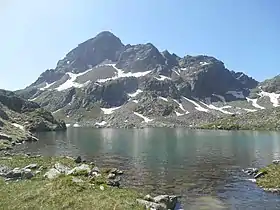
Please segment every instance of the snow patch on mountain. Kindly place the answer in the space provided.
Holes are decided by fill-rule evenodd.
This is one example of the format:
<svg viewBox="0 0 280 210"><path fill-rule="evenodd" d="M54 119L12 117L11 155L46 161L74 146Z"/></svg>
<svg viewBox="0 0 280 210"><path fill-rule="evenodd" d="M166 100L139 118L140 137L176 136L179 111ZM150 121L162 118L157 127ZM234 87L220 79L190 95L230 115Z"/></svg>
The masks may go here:
<svg viewBox="0 0 280 210"><path fill-rule="evenodd" d="M134 103L138 104L140 102L137 100L132 100Z"/></svg>
<svg viewBox="0 0 280 210"><path fill-rule="evenodd" d="M257 102L258 99L257 98L255 99L251 99L247 97L246 98L247 102L250 102L248 103L252 102L252 106L254 106L256 108L261 109L265 109L265 107L260 106Z"/></svg>
<svg viewBox="0 0 280 210"><path fill-rule="evenodd" d="M180 73L175 70L172 70L173 72L179 76L180 76Z"/></svg>
<svg viewBox="0 0 280 210"><path fill-rule="evenodd" d="M205 62L200 62L199 64L203 66L208 65L211 63Z"/></svg>
<svg viewBox="0 0 280 210"><path fill-rule="evenodd" d="M69 79L58 87L57 86L56 90L61 91L68 89L72 87L81 88L85 86L90 82L88 81L82 84L75 82L76 78L85 74L90 71L92 71L92 69L90 69L86 71L81 73L76 74L69 72L65 73L69 76Z"/></svg>
<svg viewBox="0 0 280 210"><path fill-rule="evenodd" d="M207 104L202 102L199 103L201 103L210 109L216 110L221 112L225 114L234 114L225 110L222 109L232 108L230 107L232 106L226 105L228 106L218 107L217 107L211 104Z"/></svg>
<svg viewBox="0 0 280 210"><path fill-rule="evenodd" d="M160 96L158 98L167 102L168 102L168 99Z"/></svg>
<svg viewBox="0 0 280 210"><path fill-rule="evenodd" d="M121 108L121 106L117 107L107 108L101 108L101 109L105 115L107 115L111 114L116 110Z"/></svg>
<svg viewBox="0 0 280 210"><path fill-rule="evenodd" d="M39 89L43 91L47 89L53 85L55 82L56 84L56 81L52 83L46 83L44 87L40 88Z"/></svg>
<svg viewBox="0 0 280 210"><path fill-rule="evenodd" d="M142 90L138 89L133 93L128 94L129 97L135 97L139 94L143 92Z"/></svg>
<svg viewBox="0 0 280 210"><path fill-rule="evenodd" d="M101 121L103 122L96 122L95 125L102 126L106 125L108 123L105 121Z"/></svg>
<svg viewBox="0 0 280 210"><path fill-rule="evenodd" d="M151 71L151 70L143 72L134 72L136 73L129 72L125 73L124 71L120 69L115 66L117 64L106 64L104 65L111 66L116 70L116 76L109 78L96 80L101 83L104 82L112 80L114 80L125 77L141 77L146 75L150 73Z"/></svg>
<svg viewBox="0 0 280 210"><path fill-rule="evenodd" d="M200 105L194 101L185 97L181 97L184 99L195 105L195 109L199 111L206 112L210 111L209 110L205 108L204 108Z"/></svg>
<svg viewBox="0 0 280 210"><path fill-rule="evenodd" d="M188 114L189 113L178 100L174 99L173 100L174 102L178 104L181 110L185 112L185 114Z"/></svg>
<svg viewBox="0 0 280 210"><path fill-rule="evenodd" d="M159 79L158 77L153 77L156 79L160 81L164 81L165 79L169 80L173 80L171 78L163 75L159 75Z"/></svg>
<svg viewBox="0 0 280 210"><path fill-rule="evenodd" d="M133 113L144 120L144 122L146 122L147 123L153 121L153 119L150 119L146 117L139 113L135 112Z"/></svg>
<svg viewBox="0 0 280 210"><path fill-rule="evenodd" d="M175 112L178 117L181 116L185 115L176 111Z"/></svg>
<svg viewBox="0 0 280 210"><path fill-rule="evenodd" d="M258 95L262 97L266 96L270 98L270 100L274 107L276 107L280 106L278 99L280 98L280 94L265 92L266 91L261 91Z"/></svg>

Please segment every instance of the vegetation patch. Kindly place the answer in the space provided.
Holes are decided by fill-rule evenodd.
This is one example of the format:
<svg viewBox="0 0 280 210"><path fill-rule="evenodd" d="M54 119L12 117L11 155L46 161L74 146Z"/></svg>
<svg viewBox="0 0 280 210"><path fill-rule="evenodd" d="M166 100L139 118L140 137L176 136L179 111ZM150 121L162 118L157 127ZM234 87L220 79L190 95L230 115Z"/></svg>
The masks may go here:
<svg viewBox="0 0 280 210"><path fill-rule="evenodd" d="M137 192L129 189L110 187L106 185L104 177L102 176L93 183L91 178L83 175L85 174L75 174L75 176L60 175L60 176L54 179L48 179L44 178L44 174L51 167L58 162L70 168L78 165L71 159L64 157L38 157L16 156L12 156L10 157L0 157L0 167L2 166L22 168L35 163L41 171L32 178L27 180L7 181L4 178L0 177L0 199L0 209L106 209L128 209L143 209L143 207L136 203L136 199L140 196ZM80 181L73 181L74 178ZM98 184L102 183L102 187Z"/></svg>
<svg viewBox="0 0 280 210"><path fill-rule="evenodd" d="M260 172L264 172L267 173L263 176L257 179L257 182L255 183L259 184L257 185L263 188L280 188L280 165L276 164L271 164L264 168L260 169Z"/></svg>

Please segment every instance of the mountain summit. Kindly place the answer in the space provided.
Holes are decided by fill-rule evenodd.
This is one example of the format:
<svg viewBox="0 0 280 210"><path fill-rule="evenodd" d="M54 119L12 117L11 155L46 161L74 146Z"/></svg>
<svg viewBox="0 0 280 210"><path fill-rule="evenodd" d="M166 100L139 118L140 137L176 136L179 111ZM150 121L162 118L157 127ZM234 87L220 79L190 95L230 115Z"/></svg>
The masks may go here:
<svg viewBox="0 0 280 210"><path fill-rule="evenodd" d="M36 81L25 89L16 92L25 98L36 102L57 116L72 124L84 124L98 126L132 127L147 126L163 126L180 125L189 126L201 121L210 121L221 116L252 112L269 107L278 106L278 96L260 88L257 81L243 73L231 71L226 68L223 62L213 57L205 55L199 55L195 56L187 55L182 58L166 50L161 52L151 43L131 45L125 45L111 32L105 31L92 38L80 44L59 61L55 69L49 69L42 73ZM262 98L259 105L257 99ZM272 87L266 90L274 90Z"/></svg>

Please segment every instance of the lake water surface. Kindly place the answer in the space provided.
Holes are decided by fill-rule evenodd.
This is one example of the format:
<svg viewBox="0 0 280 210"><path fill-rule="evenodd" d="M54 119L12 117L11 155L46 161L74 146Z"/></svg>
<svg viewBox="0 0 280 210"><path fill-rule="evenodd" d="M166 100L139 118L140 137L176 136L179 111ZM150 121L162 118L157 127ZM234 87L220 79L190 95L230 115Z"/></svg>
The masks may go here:
<svg viewBox="0 0 280 210"><path fill-rule="evenodd" d="M137 187L147 193L156 194L166 193L182 195L182 204L184 209L280 209L280 196L264 192L248 179L250 179L240 171L247 167L261 167L272 162L272 160L280 158L280 132L270 132L242 131L237 132L176 129L103 129L81 128L72 128L64 132L43 133L39 134L40 142L23 144L17 149L45 155L67 155L76 156L80 155L89 160L93 160L100 166L119 167L127 172L123 179L125 185Z"/></svg>

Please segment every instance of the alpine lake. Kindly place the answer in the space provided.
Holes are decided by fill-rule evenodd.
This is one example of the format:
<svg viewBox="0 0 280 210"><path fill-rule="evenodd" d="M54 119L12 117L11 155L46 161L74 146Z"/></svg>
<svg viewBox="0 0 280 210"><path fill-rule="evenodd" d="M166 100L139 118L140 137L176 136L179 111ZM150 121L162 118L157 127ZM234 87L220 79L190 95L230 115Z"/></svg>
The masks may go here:
<svg viewBox="0 0 280 210"><path fill-rule="evenodd" d="M248 167L264 167L275 159L280 159L280 132L240 131L219 131L161 128L129 129L104 129L82 128L69 128L64 132L38 133L40 141L33 143L28 143L17 146L14 150L49 156L67 155L75 157L81 155L84 159L96 162L97 166L116 167L126 172L121 181L123 185L135 188L147 194L171 194L182 195L181 204L184 209L272 209L280 209L280 195L265 192L254 183L241 170Z"/></svg>

